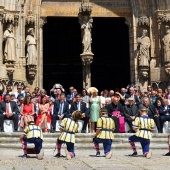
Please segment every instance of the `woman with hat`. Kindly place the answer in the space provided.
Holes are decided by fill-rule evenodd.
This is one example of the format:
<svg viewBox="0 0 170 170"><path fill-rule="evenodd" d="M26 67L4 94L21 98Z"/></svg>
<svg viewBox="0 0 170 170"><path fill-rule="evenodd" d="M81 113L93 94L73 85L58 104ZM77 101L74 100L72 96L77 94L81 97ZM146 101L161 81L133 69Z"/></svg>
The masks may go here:
<svg viewBox="0 0 170 170"><path fill-rule="evenodd" d="M133 154L129 155L130 156L136 156L137 154L136 145L135 147L135 142L140 142L142 147L143 153L144 156L149 159L150 157L151 159L151 152L149 148L150 144L150 140L152 137L151 131L152 132L154 132L155 125L154 120L148 117L148 109L146 107L142 107L140 110L140 117L137 117L135 120L133 128L136 132L136 134L132 136L129 137L129 142L133 150Z"/></svg>

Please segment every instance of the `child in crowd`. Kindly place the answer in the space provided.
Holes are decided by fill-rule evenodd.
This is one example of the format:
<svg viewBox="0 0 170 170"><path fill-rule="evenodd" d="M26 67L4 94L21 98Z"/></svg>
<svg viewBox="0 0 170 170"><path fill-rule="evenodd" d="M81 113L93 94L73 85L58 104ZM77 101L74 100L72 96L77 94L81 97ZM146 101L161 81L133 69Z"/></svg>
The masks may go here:
<svg viewBox="0 0 170 170"><path fill-rule="evenodd" d="M101 117L100 117L97 122L96 135L94 139L93 137L94 146L96 150L96 156L98 157L100 156L99 143L103 143L104 151L104 153L106 157L106 159L110 159L112 155L111 147L112 143L112 141L114 138L113 132L115 128L115 124L113 119L109 117L108 118L108 113L106 108L102 108L100 111L100 113Z"/></svg>
<svg viewBox="0 0 170 170"><path fill-rule="evenodd" d="M148 117L148 109L144 107L143 106L140 110L140 117L138 117L136 118L134 123L133 130L137 131L135 135L129 137L129 142L133 150L133 154L129 155L130 156L136 156L137 154L137 152L134 141L135 142L140 142L142 147L143 153L144 156L149 159L151 158L151 151L149 149L150 144L150 140L152 137L151 131L152 132L154 132L155 124L154 125L154 120Z"/></svg>
<svg viewBox="0 0 170 170"><path fill-rule="evenodd" d="M168 140L169 152L164 155L165 156L170 156L170 135L168 135Z"/></svg>
<svg viewBox="0 0 170 170"><path fill-rule="evenodd" d="M67 159L69 160L74 157L75 157L74 149L75 137L75 133L78 132L78 120L82 118L82 112L77 110L72 113L72 117L68 118L64 118L61 123L60 126L60 131L62 132L58 139L57 139L56 143L56 147L58 152L55 156L55 157L59 157L61 156L60 152L62 144L62 143L66 143L67 147L67 150L65 151Z"/></svg>
<svg viewBox="0 0 170 170"><path fill-rule="evenodd" d="M41 160L43 159L44 154L44 150L42 148L43 137L41 128L38 125L37 127L33 121L29 121L31 122L28 122L28 126L26 126L24 130L24 135L23 133L20 137L20 140L22 144L23 152L24 150L24 155L21 157L26 158L27 156L27 142L32 143L36 144L35 145L35 149L37 156L38 159Z"/></svg>

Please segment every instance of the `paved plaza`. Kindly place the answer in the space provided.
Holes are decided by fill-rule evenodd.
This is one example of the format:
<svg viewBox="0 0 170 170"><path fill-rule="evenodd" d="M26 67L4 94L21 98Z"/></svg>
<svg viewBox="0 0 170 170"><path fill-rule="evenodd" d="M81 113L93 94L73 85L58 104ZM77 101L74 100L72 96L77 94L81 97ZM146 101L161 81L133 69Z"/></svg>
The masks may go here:
<svg viewBox="0 0 170 170"><path fill-rule="evenodd" d="M138 151L139 155L138 157L132 157L126 156L131 153L133 152L129 149L130 150L113 150L113 155L111 159L107 160L101 155L101 157L95 157L95 151L93 150L76 150L76 158L75 158L71 160L66 160L66 158L54 158L53 155L53 150L45 150L45 155L44 160L36 160L35 155L31 155L31 158L24 158L24 159L20 157L22 154L22 150L12 150L2 149L0 155L0 170L81 170L113 170L111 169L120 170L169 170L170 168L170 157L161 156L168 151L166 150L153 150L152 152L153 154L151 159L147 159L141 156L141 150ZM64 154L64 150L62 150L63 156Z"/></svg>

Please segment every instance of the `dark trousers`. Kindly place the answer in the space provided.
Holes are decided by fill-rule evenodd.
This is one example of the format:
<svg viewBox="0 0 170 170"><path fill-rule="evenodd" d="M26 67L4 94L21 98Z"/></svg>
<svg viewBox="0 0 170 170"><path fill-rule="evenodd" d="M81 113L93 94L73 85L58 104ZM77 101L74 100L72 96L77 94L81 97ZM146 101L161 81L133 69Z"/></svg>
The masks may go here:
<svg viewBox="0 0 170 170"><path fill-rule="evenodd" d="M119 133L119 118L115 117L117 116L112 116L112 120L113 119L115 124L115 128L114 133Z"/></svg>
<svg viewBox="0 0 170 170"><path fill-rule="evenodd" d="M125 120L128 124L130 128L131 132L133 130L132 127L132 121L134 121L130 118L125 118Z"/></svg>
<svg viewBox="0 0 170 170"><path fill-rule="evenodd" d="M54 131L56 128L56 120L59 120L58 115L53 114L52 117L52 127Z"/></svg>
<svg viewBox="0 0 170 170"><path fill-rule="evenodd" d="M170 121L170 115L163 115L165 116L160 116L160 119L161 131L163 130L163 125L165 121Z"/></svg>
<svg viewBox="0 0 170 170"><path fill-rule="evenodd" d="M8 119L5 115L1 114L0 115L0 121L1 131L4 130L3 123L4 125L4 120L7 119L15 121L14 122L14 130L18 130L18 115L16 114L14 114L9 118Z"/></svg>
<svg viewBox="0 0 170 170"><path fill-rule="evenodd" d="M85 131L88 123L89 118L87 117L82 118L80 119L84 121L84 122L82 130Z"/></svg>
<svg viewBox="0 0 170 170"><path fill-rule="evenodd" d="M74 143L62 141L63 140L58 140L58 142L57 140L58 144L66 143L67 148L68 152L70 152L74 154L75 157L74 150Z"/></svg>
<svg viewBox="0 0 170 170"><path fill-rule="evenodd" d="M143 153L144 154L148 152L149 152L150 140L151 139L147 139L135 136L135 135L131 136L129 138L130 143L131 142L140 142L142 147Z"/></svg>
<svg viewBox="0 0 170 170"><path fill-rule="evenodd" d="M162 129L160 123L160 117L156 116L153 118L158 130L158 132L159 132L163 131L160 129Z"/></svg>
<svg viewBox="0 0 170 170"><path fill-rule="evenodd" d="M96 144L103 143L104 153L105 154L109 152L110 152L112 143L112 140L110 139L104 139L98 138L94 138L93 140L94 144Z"/></svg>
<svg viewBox="0 0 170 170"><path fill-rule="evenodd" d="M35 147L36 154L39 154L41 149L42 149L42 139L40 138L28 138L30 139L26 138L26 135L23 139L24 142L28 143L32 143L36 146ZM26 146L27 146L27 145L26 144ZM27 150L27 147L26 148Z"/></svg>

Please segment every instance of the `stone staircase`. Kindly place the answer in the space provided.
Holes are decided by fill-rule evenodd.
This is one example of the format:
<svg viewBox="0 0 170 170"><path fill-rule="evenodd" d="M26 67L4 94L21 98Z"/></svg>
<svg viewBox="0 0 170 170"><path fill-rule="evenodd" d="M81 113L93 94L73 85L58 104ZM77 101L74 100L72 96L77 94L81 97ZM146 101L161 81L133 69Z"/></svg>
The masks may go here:
<svg viewBox="0 0 170 170"><path fill-rule="evenodd" d="M19 136L23 133L18 132L16 133L0 133L0 149L4 148L13 149L21 149L21 144L19 140ZM94 149L92 141L92 139L94 136L94 134L87 133L83 134L81 133L77 133L76 136L76 140L75 149ZM115 134L115 138L113 141L112 148L115 149L130 149L130 147L128 141L128 137L133 134L125 133L117 134ZM168 134L153 134L153 138L151 141L151 148L154 149L168 149L167 140L167 138ZM56 139L59 135L59 133L45 133L43 134L44 138L43 147L45 149L54 149L55 147ZM136 144L137 148L141 148L140 144L138 143ZM29 144L28 147L33 147L33 144ZM101 146L102 148L102 143Z"/></svg>

